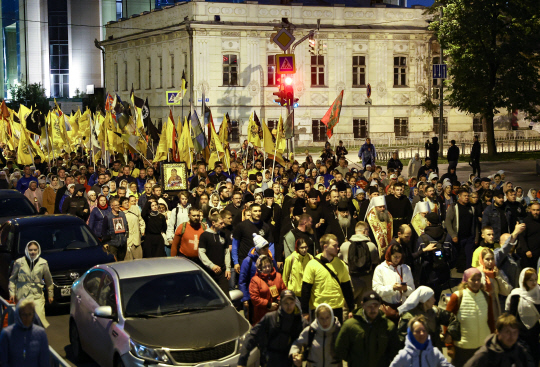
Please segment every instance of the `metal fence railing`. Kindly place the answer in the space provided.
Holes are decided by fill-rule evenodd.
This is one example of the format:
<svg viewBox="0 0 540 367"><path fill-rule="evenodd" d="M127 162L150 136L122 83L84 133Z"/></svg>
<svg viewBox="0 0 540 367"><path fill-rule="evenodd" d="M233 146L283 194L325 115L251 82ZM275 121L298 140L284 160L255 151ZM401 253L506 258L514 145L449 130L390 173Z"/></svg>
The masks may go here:
<svg viewBox="0 0 540 367"><path fill-rule="evenodd" d="M8 303L5 299L0 296L0 331L3 329L4 323L7 316L8 324L12 324L14 321L15 305ZM70 367L70 364L66 361L49 345L50 361L50 367Z"/></svg>

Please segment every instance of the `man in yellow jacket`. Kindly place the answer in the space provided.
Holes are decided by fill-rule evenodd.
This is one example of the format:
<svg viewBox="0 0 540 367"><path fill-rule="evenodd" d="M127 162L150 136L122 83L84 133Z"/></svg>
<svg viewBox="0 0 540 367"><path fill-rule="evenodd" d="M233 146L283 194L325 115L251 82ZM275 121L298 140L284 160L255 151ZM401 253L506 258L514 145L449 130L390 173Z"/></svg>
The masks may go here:
<svg viewBox="0 0 540 367"><path fill-rule="evenodd" d="M311 312L321 303L327 303L333 310L336 317L343 323L343 309L346 300L348 308L352 311L355 307L353 292L348 269L345 263L338 258L339 248L337 238L334 234L326 234L320 238L320 245L323 251L307 264L304 272L301 296L301 302L303 317L308 321Z"/></svg>

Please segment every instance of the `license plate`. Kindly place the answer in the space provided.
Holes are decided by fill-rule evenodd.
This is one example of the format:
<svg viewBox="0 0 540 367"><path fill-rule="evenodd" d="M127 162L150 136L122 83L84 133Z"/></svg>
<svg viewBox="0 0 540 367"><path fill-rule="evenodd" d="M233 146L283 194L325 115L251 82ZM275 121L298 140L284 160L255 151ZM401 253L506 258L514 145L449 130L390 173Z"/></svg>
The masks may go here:
<svg viewBox="0 0 540 367"><path fill-rule="evenodd" d="M71 288L63 288L59 291L61 291L61 296L70 296L71 294Z"/></svg>

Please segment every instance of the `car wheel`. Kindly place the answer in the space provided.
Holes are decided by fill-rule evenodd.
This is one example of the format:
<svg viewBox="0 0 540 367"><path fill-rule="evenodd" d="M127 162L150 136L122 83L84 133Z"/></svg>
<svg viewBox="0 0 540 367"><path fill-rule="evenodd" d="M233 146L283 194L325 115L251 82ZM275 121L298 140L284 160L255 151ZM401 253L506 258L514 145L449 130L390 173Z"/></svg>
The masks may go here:
<svg viewBox="0 0 540 367"><path fill-rule="evenodd" d="M73 355L75 362L84 362L87 358L87 354L83 351L77 327L74 321L71 319L69 331L69 336Z"/></svg>

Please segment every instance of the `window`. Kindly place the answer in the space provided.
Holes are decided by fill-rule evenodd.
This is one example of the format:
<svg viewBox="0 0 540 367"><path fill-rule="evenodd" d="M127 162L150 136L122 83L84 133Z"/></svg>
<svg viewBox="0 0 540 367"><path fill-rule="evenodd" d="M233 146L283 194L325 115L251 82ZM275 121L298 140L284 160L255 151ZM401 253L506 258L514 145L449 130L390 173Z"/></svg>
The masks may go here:
<svg viewBox="0 0 540 367"><path fill-rule="evenodd" d="M276 55L268 55L268 86L275 86L279 85L280 81L280 77L277 73L276 60Z"/></svg>
<svg viewBox="0 0 540 367"><path fill-rule="evenodd" d="M395 137L407 137L408 135L408 118L395 118L394 121L394 127Z"/></svg>
<svg viewBox="0 0 540 367"><path fill-rule="evenodd" d="M406 86L407 84L407 57L398 56L394 58L394 86Z"/></svg>
<svg viewBox="0 0 540 367"><path fill-rule="evenodd" d="M101 306L110 306L112 309L112 313L113 315L117 313L116 300L116 295L115 291L114 282L111 276L107 272L102 280L102 283L97 302Z"/></svg>
<svg viewBox="0 0 540 367"><path fill-rule="evenodd" d="M439 134L439 117L433 117L433 131L435 134ZM443 117L443 124L444 134L448 134L448 127L447 118L445 117Z"/></svg>
<svg viewBox="0 0 540 367"><path fill-rule="evenodd" d="M353 119L353 134L355 139L362 139L366 138L368 133L368 129L367 120L365 119Z"/></svg>
<svg viewBox="0 0 540 367"><path fill-rule="evenodd" d="M366 63L365 56L353 56L353 87L362 87L366 86Z"/></svg>
<svg viewBox="0 0 540 367"><path fill-rule="evenodd" d="M151 89L152 87L152 83L151 66L151 58L147 58L148 68L148 80L147 89Z"/></svg>
<svg viewBox="0 0 540 367"><path fill-rule="evenodd" d="M175 76L174 55L171 54L170 56L171 74L171 80L170 87L174 87Z"/></svg>
<svg viewBox="0 0 540 367"><path fill-rule="evenodd" d="M123 90L126 91L128 90L128 65L126 60L124 63L124 86Z"/></svg>
<svg viewBox="0 0 540 367"><path fill-rule="evenodd" d="M48 5L48 22L49 44L49 56L51 84L51 97L69 97L69 60L68 37L68 27L67 0L57 0Z"/></svg>
<svg viewBox="0 0 540 367"><path fill-rule="evenodd" d="M231 123L231 132L229 138L229 142L232 143L239 143L240 138L239 131L239 124L237 120L232 120Z"/></svg>
<svg viewBox="0 0 540 367"><path fill-rule="evenodd" d="M477 133L481 133L485 131L484 130L483 119L480 117L476 117L474 118L473 119L473 132Z"/></svg>
<svg viewBox="0 0 540 367"><path fill-rule="evenodd" d="M118 68L118 64L116 63L114 64L115 80L115 91L117 91L119 90L118 86L119 87L118 81L119 77Z"/></svg>
<svg viewBox="0 0 540 367"><path fill-rule="evenodd" d="M163 76L163 72L162 57L158 57L159 65L159 78L158 83L159 81L158 89L162 88Z"/></svg>
<svg viewBox="0 0 540 367"><path fill-rule="evenodd" d="M324 63L324 56L313 55L315 56L311 56L311 86L325 86Z"/></svg>
<svg viewBox="0 0 540 367"><path fill-rule="evenodd" d="M238 70L237 55L229 54L227 55L223 55L223 86L238 86Z"/></svg>
<svg viewBox="0 0 540 367"><path fill-rule="evenodd" d="M441 83L441 79L433 78L432 81L432 98L436 100L440 99L440 93L439 95ZM433 60L433 65L441 63L440 62L440 58L439 56L435 56L432 60Z"/></svg>
<svg viewBox="0 0 540 367"><path fill-rule="evenodd" d="M87 274L84 280L83 286L87 293L97 302L98 298L99 288L104 271L98 269L92 271Z"/></svg>
<svg viewBox="0 0 540 367"><path fill-rule="evenodd" d="M123 14L123 3L122 5L123 0L116 0L116 19L117 21L122 18Z"/></svg>
<svg viewBox="0 0 540 367"><path fill-rule="evenodd" d="M326 125L319 120L312 120L312 127L313 141L316 142L323 142L327 141L326 129L327 131Z"/></svg>
<svg viewBox="0 0 540 367"><path fill-rule="evenodd" d="M270 131L274 130L272 129L277 129L278 124L278 120L268 120L267 122L267 126Z"/></svg>

